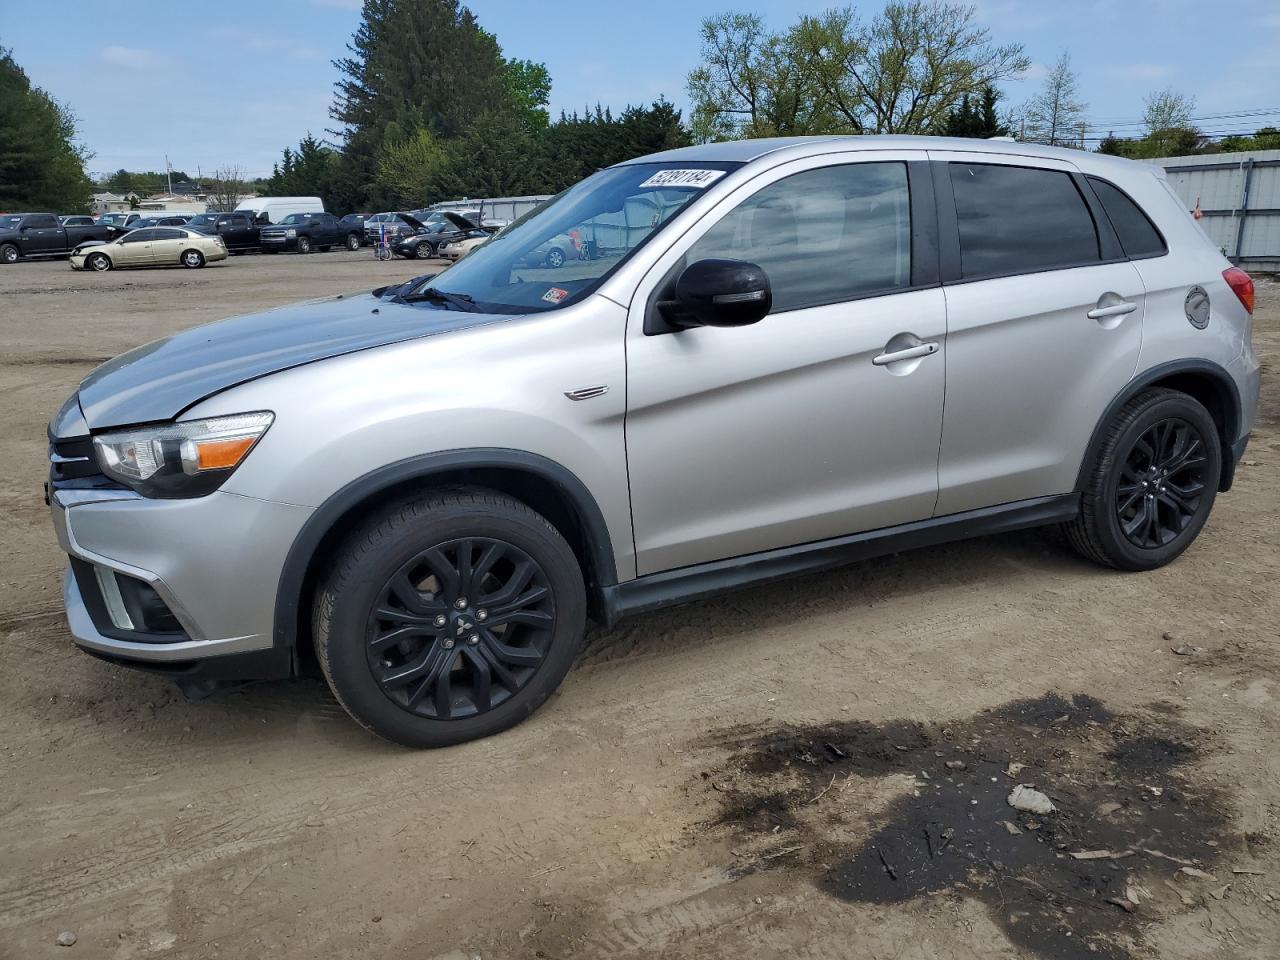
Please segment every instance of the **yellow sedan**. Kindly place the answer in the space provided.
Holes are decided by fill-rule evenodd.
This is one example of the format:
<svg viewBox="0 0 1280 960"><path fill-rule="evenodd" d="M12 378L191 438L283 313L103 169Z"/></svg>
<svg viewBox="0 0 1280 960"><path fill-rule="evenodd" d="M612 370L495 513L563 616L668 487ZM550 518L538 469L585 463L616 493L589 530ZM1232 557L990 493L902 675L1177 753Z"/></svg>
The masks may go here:
<svg viewBox="0 0 1280 960"><path fill-rule="evenodd" d="M201 268L207 263L227 259L228 253L221 236L210 236L191 230L174 227L152 227L134 230L111 242L83 244L73 250L70 257L71 268L103 272L115 268L180 265L190 268Z"/></svg>

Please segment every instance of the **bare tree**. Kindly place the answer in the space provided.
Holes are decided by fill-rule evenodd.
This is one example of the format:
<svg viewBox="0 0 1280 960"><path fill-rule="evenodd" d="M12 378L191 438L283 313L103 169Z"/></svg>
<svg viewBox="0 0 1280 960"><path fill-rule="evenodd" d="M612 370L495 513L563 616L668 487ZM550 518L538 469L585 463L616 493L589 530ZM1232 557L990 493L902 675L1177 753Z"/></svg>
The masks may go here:
<svg viewBox="0 0 1280 960"><path fill-rule="evenodd" d="M246 176L243 168L233 165L226 165L215 170L211 178L206 181L207 187L206 195L208 207L215 212L224 212L234 210L247 192Z"/></svg>
<svg viewBox="0 0 1280 960"><path fill-rule="evenodd" d="M1078 99L1078 78L1071 68L1070 55L1064 52L1046 77L1042 90L1022 107L1022 125L1024 132L1023 139L1052 145L1074 147L1081 146L1087 104Z"/></svg>
<svg viewBox="0 0 1280 960"><path fill-rule="evenodd" d="M804 17L788 36L798 62L807 64L835 116L857 131L872 133L929 133L945 125L947 113L965 96L981 96L983 89L1025 71L1031 63L1020 44L995 45L988 31L975 23L975 7L941 2L890 2L869 24L861 25L852 7Z"/></svg>
<svg viewBox="0 0 1280 960"><path fill-rule="evenodd" d="M1148 136L1153 136L1162 131L1191 128L1192 118L1195 108L1195 100L1170 88L1148 94L1145 99L1144 122Z"/></svg>
<svg viewBox="0 0 1280 960"><path fill-rule="evenodd" d="M821 133L929 133L945 122L946 114L966 95L979 96L984 88L1024 71L1030 64L1019 44L995 45L987 30L976 25L974 8L931 0L889 3L870 23L861 23L852 7L804 17L783 34L770 34L759 15L725 14L703 21L703 65L691 73L688 80L695 139L706 140L745 136Z"/></svg>

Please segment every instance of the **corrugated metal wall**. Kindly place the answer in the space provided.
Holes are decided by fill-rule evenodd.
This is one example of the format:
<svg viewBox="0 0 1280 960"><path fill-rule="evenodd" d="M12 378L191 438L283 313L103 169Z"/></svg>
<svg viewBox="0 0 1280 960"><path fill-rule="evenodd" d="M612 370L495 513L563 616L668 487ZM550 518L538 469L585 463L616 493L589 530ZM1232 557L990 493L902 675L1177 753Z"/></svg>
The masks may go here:
<svg viewBox="0 0 1280 960"><path fill-rule="evenodd" d="M1280 150L1210 155L1162 158L1150 161L1165 168L1171 186L1191 211L1198 202L1203 215L1199 223L1216 245L1234 262L1254 272L1280 272Z"/></svg>

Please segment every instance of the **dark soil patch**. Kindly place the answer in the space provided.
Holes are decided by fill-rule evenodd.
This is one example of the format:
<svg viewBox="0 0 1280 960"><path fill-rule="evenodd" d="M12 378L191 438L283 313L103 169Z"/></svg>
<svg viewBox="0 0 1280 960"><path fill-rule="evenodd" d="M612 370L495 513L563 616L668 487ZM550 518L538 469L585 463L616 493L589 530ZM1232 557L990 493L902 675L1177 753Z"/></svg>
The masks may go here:
<svg viewBox="0 0 1280 960"><path fill-rule="evenodd" d="M1192 783L1187 768L1202 747L1202 735L1168 716L1114 715L1092 697L1051 695L1016 702L951 724L845 722L778 729L735 728L711 737L714 744L734 751L723 769L702 774L721 800L716 823L732 830L740 843L766 842L770 849L744 860L741 874L763 869L804 869L831 896L850 902L897 903L950 888L981 900L1014 944L1049 960L1128 957L1141 943L1140 922L1182 905L1162 881L1185 886L1199 882L1177 871L1184 865L1208 870L1225 843L1226 802L1216 789ZM841 811L839 786L850 779L912 774L918 783L914 794L896 799L860 845L839 840L862 825ZM1057 810L1044 816L1015 811L1007 799L1019 782L1048 794Z"/></svg>

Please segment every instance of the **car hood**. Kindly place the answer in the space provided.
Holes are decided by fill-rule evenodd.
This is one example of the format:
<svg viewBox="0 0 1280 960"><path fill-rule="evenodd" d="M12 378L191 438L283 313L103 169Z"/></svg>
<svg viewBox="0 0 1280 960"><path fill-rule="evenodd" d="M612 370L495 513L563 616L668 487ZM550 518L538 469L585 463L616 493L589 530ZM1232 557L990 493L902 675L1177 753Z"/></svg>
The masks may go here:
<svg viewBox="0 0 1280 960"><path fill-rule="evenodd" d="M366 349L511 319L511 315L494 315L440 309L423 304L399 304L368 294L327 298L216 322L140 346L96 368L80 385L79 404L89 428L95 429L172 419L192 405L220 391L281 370Z"/></svg>

